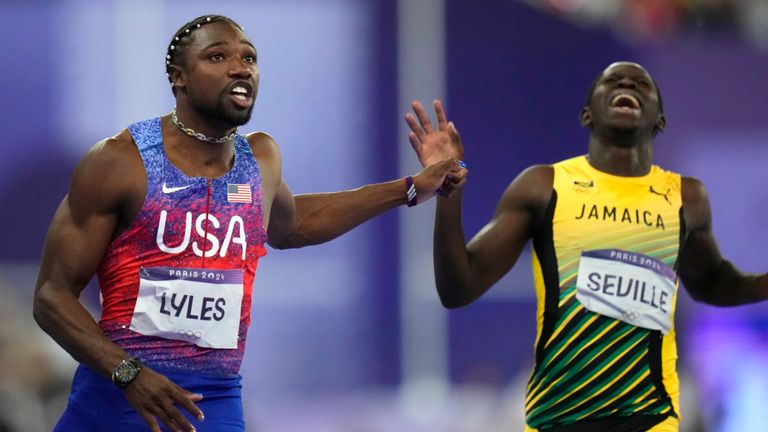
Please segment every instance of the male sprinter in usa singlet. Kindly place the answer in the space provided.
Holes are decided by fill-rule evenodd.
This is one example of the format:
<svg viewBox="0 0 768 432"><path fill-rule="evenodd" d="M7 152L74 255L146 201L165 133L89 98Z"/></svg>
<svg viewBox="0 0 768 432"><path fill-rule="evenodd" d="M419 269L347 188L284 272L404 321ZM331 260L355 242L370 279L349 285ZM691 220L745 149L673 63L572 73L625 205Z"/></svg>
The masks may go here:
<svg viewBox="0 0 768 432"><path fill-rule="evenodd" d="M74 379L68 407L54 430L62 432L131 431L245 431L239 374L248 330L255 271L267 243L276 248L293 248L328 241L380 213L403 204L412 206L439 193L448 196L467 173L453 158L435 163L413 176L343 192L293 196L282 178L277 144L264 132L240 136L235 129L249 120L258 87L258 71L255 48L238 25L224 16L201 16L182 26L172 39L166 54L166 69L177 103L171 114L133 124L127 130L94 146L76 168L67 195L58 208L48 234L35 295L34 314L39 325L81 363ZM98 275L103 311L98 325L77 299L94 273Z"/></svg>
<svg viewBox="0 0 768 432"><path fill-rule="evenodd" d="M679 277L695 299L715 305L735 305L768 299L768 277L743 274L721 256L711 230L710 210L706 192L701 182L653 166L653 138L666 127L659 89L647 71L637 63L621 62L610 65L595 80L581 113L581 124L590 131L588 154L550 165L530 166L508 186L491 221L467 244L461 222L461 188L449 198L438 200L434 240L436 283L441 302L448 308L465 306L477 299L513 267L529 238L533 243L533 270L538 302L535 366L527 387L525 431L551 432L670 432L679 430L679 413L674 316ZM411 141L418 154L432 154L432 158L419 158L425 165L445 157L463 158L463 143L439 104L435 104L442 134L434 134L422 105L414 103L415 116L407 115Z"/></svg>

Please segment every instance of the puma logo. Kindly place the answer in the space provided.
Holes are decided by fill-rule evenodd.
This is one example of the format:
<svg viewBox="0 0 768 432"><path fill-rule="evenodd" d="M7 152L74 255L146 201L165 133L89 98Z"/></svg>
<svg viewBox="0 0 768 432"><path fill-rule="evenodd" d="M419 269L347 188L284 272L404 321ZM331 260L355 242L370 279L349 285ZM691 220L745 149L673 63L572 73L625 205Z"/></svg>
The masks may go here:
<svg viewBox="0 0 768 432"><path fill-rule="evenodd" d="M671 206L671 201L668 196L671 191L672 190L668 188L668 190L664 193L659 192L655 190L654 190L653 186L649 186L649 192L663 197Z"/></svg>

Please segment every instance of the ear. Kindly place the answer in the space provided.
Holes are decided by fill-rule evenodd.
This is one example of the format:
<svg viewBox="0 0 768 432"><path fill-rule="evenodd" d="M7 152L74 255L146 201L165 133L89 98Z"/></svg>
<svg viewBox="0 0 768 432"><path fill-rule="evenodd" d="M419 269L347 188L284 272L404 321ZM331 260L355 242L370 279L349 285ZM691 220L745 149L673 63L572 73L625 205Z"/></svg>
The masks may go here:
<svg viewBox="0 0 768 432"><path fill-rule="evenodd" d="M580 115L580 123L582 127L591 128L592 127L591 110L586 106L582 108Z"/></svg>
<svg viewBox="0 0 768 432"><path fill-rule="evenodd" d="M170 65L168 72L169 73L171 82L174 88L178 89L180 88L184 88L186 84L185 74L183 68L177 65Z"/></svg>
<svg viewBox="0 0 768 432"><path fill-rule="evenodd" d="M666 120L664 115L660 113L658 117L657 121L655 125L654 130L656 133L664 131L666 126Z"/></svg>

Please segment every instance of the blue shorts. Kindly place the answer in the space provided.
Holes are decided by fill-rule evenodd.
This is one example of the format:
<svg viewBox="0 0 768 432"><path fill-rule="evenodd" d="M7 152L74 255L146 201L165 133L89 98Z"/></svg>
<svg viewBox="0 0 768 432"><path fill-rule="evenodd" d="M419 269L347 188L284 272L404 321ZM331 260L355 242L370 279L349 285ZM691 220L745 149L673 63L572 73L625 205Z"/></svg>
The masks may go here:
<svg viewBox="0 0 768 432"><path fill-rule="evenodd" d="M100 432L104 431L117 432L147 432L149 428L146 422L128 403L121 389L117 388L110 380L81 365L75 373L67 407L53 432ZM187 391L203 394L203 399L195 404L204 412L205 420L201 422L196 420L184 409L180 408L181 412L187 416L198 432L245 432L245 427L241 396L241 377L225 378L204 377L176 372L157 371ZM167 430L158 419L162 431Z"/></svg>

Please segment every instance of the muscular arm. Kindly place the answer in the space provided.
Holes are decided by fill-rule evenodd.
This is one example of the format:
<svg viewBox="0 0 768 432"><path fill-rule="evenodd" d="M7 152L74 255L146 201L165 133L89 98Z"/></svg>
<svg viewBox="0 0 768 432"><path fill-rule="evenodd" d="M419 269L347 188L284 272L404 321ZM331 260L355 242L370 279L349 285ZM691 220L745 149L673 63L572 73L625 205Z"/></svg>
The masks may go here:
<svg viewBox="0 0 768 432"><path fill-rule="evenodd" d="M544 213L552 192L552 168L545 166L534 166L521 173L510 185L504 193L490 222L473 237L470 242L465 244L461 218L461 191L456 192L451 198L438 200L434 236L434 260L437 288L442 304L448 308L464 306L476 300L514 266L528 240L533 236L535 225Z"/></svg>
<svg viewBox="0 0 768 432"><path fill-rule="evenodd" d="M722 257L712 231L711 210L706 190L699 180L691 178L682 178L682 189L683 209L688 233L680 251L678 271L683 284L695 300L717 306L730 306L756 302L768 299L768 275L754 275L741 272L731 263Z"/></svg>
<svg viewBox="0 0 768 432"><path fill-rule="evenodd" d="M77 360L105 377L109 377L120 361L132 357L105 336L98 325L79 301L80 294L95 273L110 242L117 232L129 222L126 213L134 216L143 201L146 190L144 173L138 153L129 138L124 135L96 144L75 169L68 193L57 210L47 235L34 298L33 315L40 327ZM160 432L156 417L172 430L193 430L192 425L173 404L178 404L200 419L203 415L194 402L202 398L184 390L163 376L145 367L125 390L127 400L147 422L152 432Z"/></svg>
<svg viewBox="0 0 768 432"><path fill-rule="evenodd" d="M296 248L325 242L334 239L362 223L388 210L407 203L404 179L377 184L367 185L357 189L337 192L293 195L285 184L281 183L274 200L269 231L269 244L279 249Z"/></svg>
<svg viewBox="0 0 768 432"><path fill-rule="evenodd" d="M336 192L293 195L281 176L280 159L279 152L273 140L265 134L255 134L249 137L253 150L264 170L265 195L274 197L269 204L268 233L268 241L271 246L280 249L297 248L329 241L345 233L366 221L386 211L407 203L406 184L402 178L383 183L365 185L360 188ZM419 202L423 202L435 195L438 189L442 186L444 191L450 192L455 184L461 183L466 175L466 170L460 168L454 160L447 159L432 164L413 176ZM274 195L270 194L267 189L274 190ZM447 180L450 173L451 179Z"/></svg>
<svg viewBox="0 0 768 432"><path fill-rule="evenodd" d="M79 300L80 293L95 273L118 223L119 209L122 191L112 180L111 171L123 169L114 149L114 143L103 142L96 145L79 164L73 175L69 191L56 211L47 235L34 298L34 317L43 330L47 333L78 361L107 377L120 361L130 356L104 336L97 324Z"/></svg>

